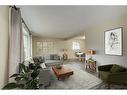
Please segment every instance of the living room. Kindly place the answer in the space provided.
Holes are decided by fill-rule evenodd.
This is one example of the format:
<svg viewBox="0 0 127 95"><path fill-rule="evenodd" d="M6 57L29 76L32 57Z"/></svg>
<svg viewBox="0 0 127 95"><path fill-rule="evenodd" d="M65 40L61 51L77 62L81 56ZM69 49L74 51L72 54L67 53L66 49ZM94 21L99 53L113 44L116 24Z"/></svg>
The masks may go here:
<svg viewBox="0 0 127 95"><path fill-rule="evenodd" d="M126 27L127 23L126 21L127 17L126 6L0 6L1 13L0 18L0 23L3 25L2 30L5 32L0 32L0 39L1 37L0 43L6 42L0 47L2 48L0 51L1 52L0 57L1 62L0 66L1 70L0 75L2 76L0 79L0 88L9 89L14 89L13 87L20 89L126 89L126 81L126 75L125 68L127 67L126 63L127 53L126 47L127 49L126 40L127 40L126 33L127 28ZM31 85L23 86L26 84L19 85L21 77L19 72L16 71L19 66L21 61L21 69L24 68L30 69L26 72L32 71L32 78L36 79L40 79L37 85L28 86ZM106 35L113 31L118 31L119 34L117 39L120 46L119 47L118 52L112 52L106 51ZM114 75L114 71L125 73L120 76L115 76L115 79L106 81L106 84L103 75L107 74L106 78L109 76L114 76L109 73L100 70L101 66L111 65L115 63L114 68L110 66L110 69L113 68L112 72ZM40 67L36 69L37 77L33 68L33 63L38 63L36 64L42 67L40 72ZM10 86L9 82L10 83L15 81L11 78L9 78L12 74L15 79L16 83ZM19 29L21 34L17 34L15 29ZM36 87L40 83L44 84L42 85L40 84L41 87ZM122 82L122 85L116 85L120 82ZM11 29L12 34L9 36L10 30ZM20 30L21 27L20 25L22 22L22 30ZM15 18L20 19L15 21ZM117 78L121 78L122 78L118 81ZM101 11L101 18L99 15ZM110 86L108 83L112 82ZM25 52L24 56L21 55ZM10 22L14 24L10 25ZM20 36L22 38L16 38ZM113 82L117 82L115 85ZM25 67L26 63L28 65ZM36 75L33 77L34 73ZM92 68L90 67L92 64Z"/></svg>
<svg viewBox="0 0 127 95"><path fill-rule="evenodd" d="M51 54L58 54L61 58L63 55L65 49L67 54L68 59L74 59L76 58L75 54L76 50L78 52L84 52L85 48L85 40L84 35L77 35L77 37L75 37L68 39L51 38L46 38L35 36L33 36L32 41L33 49L32 54L33 52L33 56L42 55L42 54L46 56L46 55ZM78 44L80 48L79 50L75 49L75 43L79 43ZM45 47L44 45L45 43Z"/></svg>

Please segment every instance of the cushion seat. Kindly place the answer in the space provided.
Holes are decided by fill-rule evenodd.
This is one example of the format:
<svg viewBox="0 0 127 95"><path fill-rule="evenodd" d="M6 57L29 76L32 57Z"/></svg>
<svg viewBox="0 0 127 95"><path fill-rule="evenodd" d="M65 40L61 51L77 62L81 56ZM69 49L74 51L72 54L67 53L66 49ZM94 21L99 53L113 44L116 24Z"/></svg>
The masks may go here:
<svg viewBox="0 0 127 95"><path fill-rule="evenodd" d="M114 64L109 64L111 65L107 65L99 66L99 68L98 66L99 76L102 80L103 81L109 84L113 84L113 83L117 84L121 84L122 82L122 84L127 83L127 69L124 67Z"/></svg>
<svg viewBox="0 0 127 95"><path fill-rule="evenodd" d="M100 78L104 81L106 81L106 80L111 73L107 71L100 71L100 76L101 74Z"/></svg>
<svg viewBox="0 0 127 95"><path fill-rule="evenodd" d="M62 65L63 63L63 61L59 60L45 60L45 63L47 67L53 66L56 65Z"/></svg>
<svg viewBox="0 0 127 95"><path fill-rule="evenodd" d="M126 69L121 66L114 64L110 70L111 73L120 72L126 71L124 70Z"/></svg>

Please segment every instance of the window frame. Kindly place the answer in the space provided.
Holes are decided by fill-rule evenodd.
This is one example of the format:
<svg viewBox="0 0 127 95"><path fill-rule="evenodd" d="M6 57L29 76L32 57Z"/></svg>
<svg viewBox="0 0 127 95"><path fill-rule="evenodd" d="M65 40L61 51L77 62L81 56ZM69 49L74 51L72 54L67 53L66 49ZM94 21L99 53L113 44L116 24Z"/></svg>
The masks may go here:
<svg viewBox="0 0 127 95"><path fill-rule="evenodd" d="M24 23L22 23L23 37L24 51L24 55L25 59L30 58L32 55L32 36L30 32L26 27ZM26 37L26 41L27 47L25 44L25 39ZM26 48L27 48L27 49L26 50Z"/></svg>
<svg viewBox="0 0 127 95"><path fill-rule="evenodd" d="M73 41L72 44L72 49L75 51L79 51L80 49L80 43L77 41Z"/></svg>

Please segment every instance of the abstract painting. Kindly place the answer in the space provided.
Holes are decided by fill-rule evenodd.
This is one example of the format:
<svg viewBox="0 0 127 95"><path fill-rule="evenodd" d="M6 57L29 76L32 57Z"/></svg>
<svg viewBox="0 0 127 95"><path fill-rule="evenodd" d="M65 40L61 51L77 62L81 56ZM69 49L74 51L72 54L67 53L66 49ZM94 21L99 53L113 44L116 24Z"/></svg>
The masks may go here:
<svg viewBox="0 0 127 95"><path fill-rule="evenodd" d="M122 28L117 28L115 29L109 30L105 32L105 54L114 55L122 55Z"/></svg>

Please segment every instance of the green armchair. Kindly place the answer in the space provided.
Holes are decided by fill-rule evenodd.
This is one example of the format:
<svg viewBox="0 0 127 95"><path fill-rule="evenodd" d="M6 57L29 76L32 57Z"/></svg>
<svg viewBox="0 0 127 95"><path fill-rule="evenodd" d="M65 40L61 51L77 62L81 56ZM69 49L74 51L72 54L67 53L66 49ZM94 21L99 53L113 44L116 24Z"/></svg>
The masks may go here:
<svg viewBox="0 0 127 95"><path fill-rule="evenodd" d="M112 65L107 65L99 66L98 69L100 79L105 82L109 84L109 85L112 84L122 84L120 83L125 84L127 83L127 69L121 66L114 64L110 64Z"/></svg>

